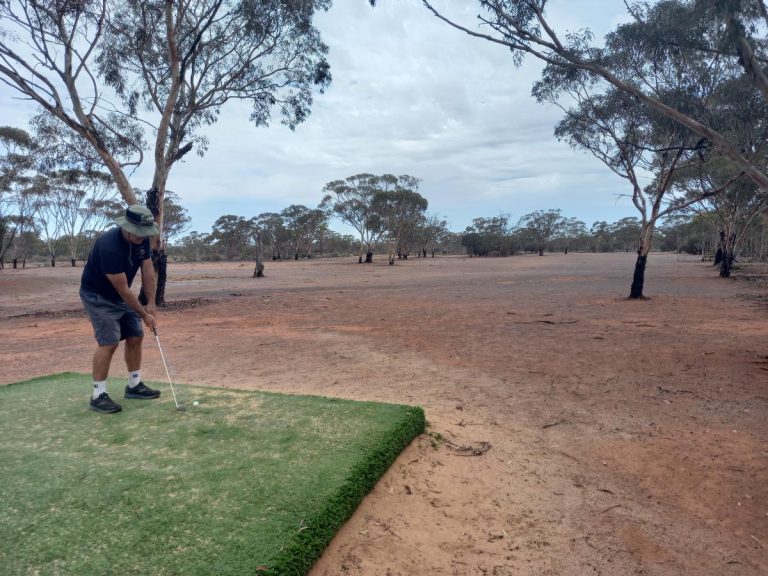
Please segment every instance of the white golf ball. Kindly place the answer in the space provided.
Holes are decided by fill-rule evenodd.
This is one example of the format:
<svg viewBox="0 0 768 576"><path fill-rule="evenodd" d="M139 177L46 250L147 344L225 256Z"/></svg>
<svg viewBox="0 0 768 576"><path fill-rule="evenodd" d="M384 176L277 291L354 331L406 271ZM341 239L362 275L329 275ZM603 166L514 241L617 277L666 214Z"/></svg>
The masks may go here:
<svg viewBox="0 0 768 576"><path fill-rule="evenodd" d="M198 401L194 401L193 404L193 406L198 406L199 404L199 402Z"/></svg>

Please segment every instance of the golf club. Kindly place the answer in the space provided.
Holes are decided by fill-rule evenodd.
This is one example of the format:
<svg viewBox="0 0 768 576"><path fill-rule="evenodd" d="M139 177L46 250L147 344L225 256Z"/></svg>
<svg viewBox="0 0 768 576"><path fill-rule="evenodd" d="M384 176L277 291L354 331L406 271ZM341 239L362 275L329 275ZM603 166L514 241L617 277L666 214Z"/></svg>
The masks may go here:
<svg viewBox="0 0 768 576"><path fill-rule="evenodd" d="M178 395L174 388L168 366L165 356L162 349L157 331L154 328L153 331L157 345L168 379L176 409L180 411L186 411L186 405L180 391Z"/></svg>

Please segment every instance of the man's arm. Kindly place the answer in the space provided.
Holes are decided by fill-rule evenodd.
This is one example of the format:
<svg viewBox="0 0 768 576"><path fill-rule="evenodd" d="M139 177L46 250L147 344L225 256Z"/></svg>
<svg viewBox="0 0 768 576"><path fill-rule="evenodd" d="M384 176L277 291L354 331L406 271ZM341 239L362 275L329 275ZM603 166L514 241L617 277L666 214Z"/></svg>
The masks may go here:
<svg viewBox="0 0 768 576"><path fill-rule="evenodd" d="M146 325L155 332L156 328L156 321L153 315L146 310L141 304L136 295L131 291L127 281L127 277L125 273L117 274L106 274L107 278L112 285L126 304L140 315ZM152 304L154 307L154 276L153 274ZM144 282L144 276L142 276L142 282Z"/></svg>
<svg viewBox="0 0 768 576"><path fill-rule="evenodd" d="M154 316L157 312L156 307L156 281L152 259L148 258L141 262L142 287L148 302L146 308L148 312Z"/></svg>

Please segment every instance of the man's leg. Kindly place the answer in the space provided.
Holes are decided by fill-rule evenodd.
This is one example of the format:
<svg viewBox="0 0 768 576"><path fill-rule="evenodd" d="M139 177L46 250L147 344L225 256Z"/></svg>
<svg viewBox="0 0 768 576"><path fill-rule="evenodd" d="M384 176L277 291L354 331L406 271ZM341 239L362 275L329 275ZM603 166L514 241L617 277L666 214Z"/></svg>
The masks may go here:
<svg viewBox="0 0 768 576"><path fill-rule="evenodd" d="M142 351L143 336L126 337L125 344L125 352L124 350L126 366L129 372L141 371Z"/></svg>
<svg viewBox="0 0 768 576"><path fill-rule="evenodd" d="M92 368L93 382L93 387L89 409L99 412L106 413L120 412L121 407L110 399L106 389L111 360L120 342L120 309L116 308L115 304L97 294L81 289L79 294L94 329L94 333L98 346L93 356Z"/></svg>
<svg viewBox="0 0 768 576"><path fill-rule="evenodd" d="M112 358L119 344L114 344L110 345L100 345L94 354L93 359L93 381L105 381L108 376Z"/></svg>
<svg viewBox="0 0 768 576"><path fill-rule="evenodd" d="M145 386L141 380L140 374L142 355L143 335L127 336L125 342L125 360L129 375L129 381L125 391L125 398L144 399L152 399L160 396L160 392Z"/></svg>
<svg viewBox="0 0 768 576"><path fill-rule="evenodd" d="M107 413L113 413L121 411L120 405L116 404L109 396L106 388L111 360L119 344L111 344L109 345L100 345L94 354L93 359L93 391L90 403L90 409L98 412Z"/></svg>

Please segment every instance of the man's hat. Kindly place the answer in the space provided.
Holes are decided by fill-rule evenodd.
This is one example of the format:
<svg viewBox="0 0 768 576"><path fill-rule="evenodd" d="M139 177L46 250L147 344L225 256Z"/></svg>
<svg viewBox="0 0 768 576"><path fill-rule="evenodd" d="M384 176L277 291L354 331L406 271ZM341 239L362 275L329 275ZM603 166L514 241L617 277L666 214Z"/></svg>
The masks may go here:
<svg viewBox="0 0 768 576"><path fill-rule="evenodd" d="M150 210L139 204L129 206L126 210L125 215L115 219L114 223L131 234L138 236L145 237L159 235L159 230L154 222L154 218Z"/></svg>

